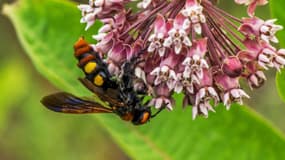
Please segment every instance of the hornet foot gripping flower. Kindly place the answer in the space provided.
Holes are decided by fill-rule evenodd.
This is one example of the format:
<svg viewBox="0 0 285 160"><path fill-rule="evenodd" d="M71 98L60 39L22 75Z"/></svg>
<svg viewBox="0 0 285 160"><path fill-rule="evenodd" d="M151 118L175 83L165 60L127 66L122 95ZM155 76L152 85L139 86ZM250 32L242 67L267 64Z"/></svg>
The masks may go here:
<svg viewBox="0 0 285 160"><path fill-rule="evenodd" d="M184 95L183 106L192 105L193 120L197 115L208 116L208 111L214 111L215 104L222 103L229 109L232 103L243 103L242 98L249 98L248 94L241 88L240 81L245 81L251 89L260 87L266 79L264 71L275 67L278 71L285 66L285 49L276 49L273 44L279 43L274 33L284 28L276 23L276 19L264 20L254 15L256 7L267 4L268 0L235 0L236 4L248 5L247 18L238 18L217 7L215 0L139 0L135 1L125 0L90 0L88 4L84 4L77 6L82 12L81 23L87 23L86 29L90 28L96 20L100 20L104 24L93 38L98 41L93 47L95 51L99 53L106 63L111 74L119 80L123 69L124 63L134 58L141 59L134 65L133 88L139 91L144 90L143 94L149 94L153 99L148 103L158 109L166 108L172 110L176 101L171 97L175 93L180 93ZM137 9L130 9L130 3L137 3Z"/></svg>

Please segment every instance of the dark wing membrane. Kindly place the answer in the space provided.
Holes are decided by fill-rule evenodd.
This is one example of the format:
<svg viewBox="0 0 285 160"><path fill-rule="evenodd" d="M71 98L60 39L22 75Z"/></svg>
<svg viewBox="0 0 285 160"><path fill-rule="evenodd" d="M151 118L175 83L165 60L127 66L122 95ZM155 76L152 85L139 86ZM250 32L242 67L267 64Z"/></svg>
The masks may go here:
<svg viewBox="0 0 285 160"><path fill-rule="evenodd" d="M110 108L107 108L98 103L91 101L81 99L71 94L64 92L60 92L47 96L45 96L41 101L42 104L49 109L56 112L71 113L77 114L90 113L111 113L114 111Z"/></svg>
<svg viewBox="0 0 285 160"><path fill-rule="evenodd" d="M119 95L119 94L118 90L113 89L109 88L106 91L101 88L97 87L87 79L79 78L79 81L87 88L92 92L96 94L100 99L111 104L111 106L122 107L126 105L118 99Z"/></svg>

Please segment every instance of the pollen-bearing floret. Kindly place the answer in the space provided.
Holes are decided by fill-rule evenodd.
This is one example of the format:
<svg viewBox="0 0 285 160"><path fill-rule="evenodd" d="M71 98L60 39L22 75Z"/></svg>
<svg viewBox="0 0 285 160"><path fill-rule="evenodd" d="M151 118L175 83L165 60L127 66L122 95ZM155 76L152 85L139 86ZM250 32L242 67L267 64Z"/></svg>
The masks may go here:
<svg viewBox="0 0 285 160"><path fill-rule="evenodd" d="M183 106L192 106L193 119L198 115L208 116L208 111L213 111L217 103L223 103L229 110L232 103L242 103L244 98L250 98L239 83L244 80L251 89L260 87L266 79L264 71L275 67L278 71L285 66L285 49L276 49L274 44L279 43L275 33L284 28L276 23L277 19L263 20L255 15L255 7L268 4L268 0L233 0L238 4L248 5L248 17L238 18L217 7L214 0L139 0L135 1L127 0L89 0L89 4L78 5L82 13L81 23L87 23L86 29L90 28L96 20L100 20L104 24L93 37L98 42L92 47L107 61L109 72L118 79L124 63L136 57L139 61L134 68L135 71L133 89L140 88L145 90L144 94L148 94L153 99L148 103L158 109L162 108L173 109L175 101L172 97L174 93L179 93L184 95ZM129 3L136 3L137 9L131 9Z"/></svg>

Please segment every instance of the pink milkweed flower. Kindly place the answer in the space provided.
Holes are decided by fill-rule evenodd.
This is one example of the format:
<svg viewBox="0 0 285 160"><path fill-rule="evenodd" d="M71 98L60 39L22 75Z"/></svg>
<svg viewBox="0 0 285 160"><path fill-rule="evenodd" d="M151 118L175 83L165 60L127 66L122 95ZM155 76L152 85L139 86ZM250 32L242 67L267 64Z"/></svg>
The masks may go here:
<svg viewBox="0 0 285 160"><path fill-rule="evenodd" d="M173 53L168 53L170 54L167 58L160 62L160 66L154 68L150 74L156 77L154 81L154 86L158 85L165 82L170 90L174 89L177 79L177 75L175 71L176 68L175 68L183 57L179 56L172 52Z"/></svg>
<svg viewBox="0 0 285 160"><path fill-rule="evenodd" d="M96 19L96 17L105 18L103 17L108 17L108 16L110 13L119 11L123 10L123 5L130 1L122 0L89 0L89 5L84 5L86 4L80 5L78 5L78 8L81 10L82 14L81 23L87 23L86 30L90 28L94 23Z"/></svg>
<svg viewBox="0 0 285 160"><path fill-rule="evenodd" d="M263 71L261 70L260 69L259 65L255 62L253 61L248 63L247 62L246 67L247 71L245 72L243 76L248 79L247 80L248 84L251 90L253 90L253 88L258 88L266 81L266 77Z"/></svg>
<svg viewBox="0 0 285 160"><path fill-rule="evenodd" d="M241 4L247 5L248 7L247 11L248 15L252 17L254 14L256 7L260 5L264 5L268 3L268 0L235 0L236 3Z"/></svg>
<svg viewBox="0 0 285 160"><path fill-rule="evenodd" d="M208 115L208 110L215 112L210 103L211 99L212 101L213 99L216 106L219 101L219 98L218 94L214 88L213 85L213 78L211 74L212 74L209 70L205 69L203 71L203 77L201 80L199 85L197 85L196 89L196 93L194 93L195 97L195 102L192 109L192 116L194 120L198 114L198 113L202 114L207 117Z"/></svg>
<svg viewBox="0 0 285 160"><path fill-rule="evenodd" d="M222 65L222 71L229 76L235 78L233 77L237 77L240 76L243 70L243 65L242 63L237 56L230 56L226 58L225 58Z"/></svg>
<svg viewBox="0 0 285 160"><path fill-rule="evenodd" d="M168 36L168 31L170 27L168 26L171 25L167 23L162 15L158 15L154 23L154 32L151 36L150 34L148 41L150 41L150 43L148 47L148 52L153 52L157 51L160 56L164 56L164 55L166 51L166 47L163 45L166 37Z"/></svg>
<svg viewBox="0 0 285 160"><path fill-rule="evenodd" d="M205 68L209 68L209 66L207 62L204 58L205 55L207 51L207 38L203 38L205 39L200 39L194 42L193 46L191 47L186 56L186 57L182 63L185 67L183 73L183 77L188 78L190 77L196 79L193 77L196 77L198 79L202 79L203 75L203 69Z"/></svg>
<svg viewBox="0 0 285 160"><path fill-rule="evenodd" d="M201 23L205 23L206 21L206 19L203 13L203 8L197 0L186 0L185 7L181 12L184 16L188 18L188 19L185 20L183 26L184 29L190 27L190 24L194 29L194 30L197 34L201 34L202 32Z"/></svg>
<svg viewBox="0 0 285 160"><path fill-rule="evenodd" d="M94 24L96 15L97 14L101 11L101 8L95 8L90 5L79 5L78 7L82 12L82 17L80 21L82 23L87 23L87 25L85 29L86 30L88 29Z"/></svg>
<svg viewBox="0 0 285 160"><path fill-rule="evenodd" d="M259 41L247 39L244 42L244 43L247 48L248 49L239 53L239 58L240 56L242 60L257 60L257 62L259 65L261 67L267 70L270 68L274 67L278 70L284 66L285 64L283 60L284 60L284 57L282 56L283 52L283 48L279 54L278 55L278 51L272 46L266 42L264 41Z"/></svg>
<svg viewBox="0 0 285 160"><path fill-rule="evenodd" d="M229 109L232 103L242 103L244 98L250 97L243 89L239 81L246 81L250 89L260 88L266 79L264 71L275 67L278 71L285 66L285 49L278 49L270 43L278 43L276 33L284 28L276 23L276 19L264 20L254 15L255 7L267 4L268 0L234 0L239 4L248 5L248 17L242 18L236 17L219 8L214 0L174 0L170 1L160 0L139 0L135 1L125 0L89 0L89 4L78 6L82 13L81 23L87 23L86 29L90 28L95 20L99 20L104 24L93 37L98 42L92 46L107 63L108 69L114 78L119 80L125 62L134 59L139 59L138 63L134 65L133 87L135 91L143 91L142 96L148 95L152 97L149 105L153 106L158 109L166 108L172 110L176 102L172 97L174 93L183 94L183 107L192 105L192 116L194 120L199 115L207 117L210 111L214 111L215 104L222 103ZM132 10L130 3L138 5L138 10Z"/></svg>
<svg viewBox="0 0 285 160"><path fill-rule="evenodd" d="M268 43L269 43L269 41L276 43L278 43L278 40L276 36L275 37L276 32L283 29L284 28L280 25L275 25L276 19L272 19L265 21L256 17L252 17L250 18L244 18L243 20L243 24L240 26L239 31L248 36L255 36L260 37L260 38Z"/></svg>
<svg viewBox="0 0 285 160"><path fill-rule="evenodd" d="M285 49L279 49L273 59L273 64L276 69L280 72L283 67L284 69L285 61Z"/></svg>
<svg viewBox="0 0 285 160"><path fill-rule="evenodd" d="M150 74L151 75L157 76L156 77L156 78L154 82L154 85L158 85L164 82L166 82L169 88L169 89L173 89L174 87L174 82L177 78L176 77L175 71L171 70L168 66L164 65L165 66L155 68Z"/></svg>
<svg viewBox="0 0 285 160"><path fill-rule="evenodd" d="M245 91L240 88L239 79L240 78L232 78L222 73L217 73L214 78L216 83L216 84L220 90L220 95L223 101L223 102L227 109L230 109L231 104L234 102L236 102L240 104L243 104L242 98L244 97L249 98L249 95L246 94Z"/></svg>
<svg viewBox="0 0 285 160"><path fill-rule="evenodd" d="M165 40L163 44L166 47L171 47L172 45L174 46L174 50L176 54L180 54L181 51L183 46L184 45L188 47L190 47L192 44L188 36L189 32L189 29L185 29L184 30L183 25L186 19L182 14L177 14L173 22L173 27L168 31L168 35L169 35Z"/></svg>
<svg viewBox="0 0 285 160"><path fill-rule="evenodd" d="M172 92L170 91L166 85L167 84L161 84L155 87L155 97L150 101L149 105L151 106L155 106L155 108L160 109L158 108L165 107L170 110L173 110L173 106L175 102L171 96Z"/></svg>

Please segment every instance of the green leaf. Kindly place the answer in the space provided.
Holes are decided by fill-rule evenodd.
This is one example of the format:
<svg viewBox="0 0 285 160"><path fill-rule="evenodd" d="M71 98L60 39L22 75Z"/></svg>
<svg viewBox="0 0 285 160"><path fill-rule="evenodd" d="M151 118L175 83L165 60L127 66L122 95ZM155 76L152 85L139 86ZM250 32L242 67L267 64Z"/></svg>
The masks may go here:
<svg viewBox="0 0 285 160"><path fill-rule="evenodd" d="M0 111L1 116L1 120L3 115L8 117L2 132L0 129L1 149L1 159L12 159L4 155L16 155L16 159L29 160L49 160L53 159L64 160L79 160L102 159L107 158L104 152L110 148L110 140L106 138L104 133L96 124L92 123L93 119L91 115L78 116L54 114L53 112L49 112L43 107L41 108L38 101L43 95L42 87L44 87L44 83L34 83L33 85L27 86L23 86L25 90L33 94L27 94L24 100L18 101L19 97L12 96L8 98L11 102L15 103L2 115ZM118 153L107 155L108 158L115 159ZM19 84L19 89L23 88ZM3 103L1 103L1 110ZM14 67L8 67L12 69ZM10 79L15 82L16 78L15 80Z"/></svg>
<svg viewBox="0 0 285 160"><path fill-rule="evenodd" d="M281 25L285 26L285 19L284 8L285 2L282 0L271 0L270 3L271 12L273 16L274 17L278 19L277 23ZM285 70L283 69L282 71L276 74L276 84L278 92L283 101L285 102ZM283 30L278 32L277 35L281 45L284 49L285 43L285 39L284 34L285 36L285 31L283 28Z"/></svg>
<svg viewBox="0 0 285 160"><path fill-rule="evenodd" d="M208 159L266 159L285 159L285 139L281 132L254 112L245 107L233 105L231 111L226 111L224 107L220 106L217 107L217 113L211 113L208 119L200 118L192 122L191 108L181 110L181 97L178 96L179 101L173 112L165 111L154 118L148 123L142 126L134 126L121 120L116 115L94 115L95 119L99 121L102 126L107 129L114 140L132 159ZM76 62L73 57L72 45L83 32L84 25L79 24L80 13L76 8L75 4L61 0L43 0L39 2L36 0L23 0L13 6L4 6L4 12L12 20L22 44L40 72L54 84L64 90L68 90L77 95L82 95L85 90L76 79L83 75L76 66Z"/></svg>
<svg viewBox="0 0 285 160"><path fill-rule="evenodd" d="M276 18L278 21L275 23L285 26L285 19L284 8L285 2L282 0L270 0L270 10L271 8L272 17ZM278 38L280 42L281 46L285 46L285 40L284 33L285 35L285 31L284 29L278 32L277 33Z"/></svg>

